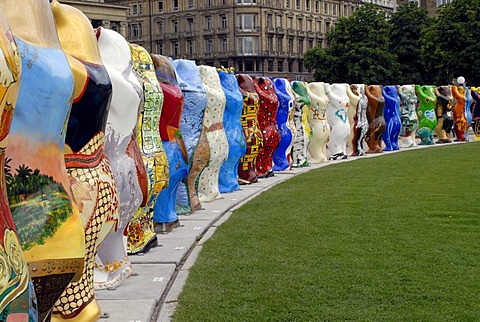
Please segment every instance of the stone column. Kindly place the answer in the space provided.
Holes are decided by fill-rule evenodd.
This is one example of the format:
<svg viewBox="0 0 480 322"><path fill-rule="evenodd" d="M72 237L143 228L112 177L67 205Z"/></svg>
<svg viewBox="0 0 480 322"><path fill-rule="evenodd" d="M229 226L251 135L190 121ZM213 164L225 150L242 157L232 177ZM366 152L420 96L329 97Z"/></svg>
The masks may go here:
<svg viewBox="0 0 480 322"><path fill-rule="evenodd" d="M103 28L107 29L111 29L111 22L108 20L102 20L101 25Z"/></svg>
<svg viewBox="0 0 480 322"><path fill-rule="evenodd" d="M120 22L119 25L120 26L119 29L119 33L126 38L127 36L127 29L128 23L126 22Z"/></svg>

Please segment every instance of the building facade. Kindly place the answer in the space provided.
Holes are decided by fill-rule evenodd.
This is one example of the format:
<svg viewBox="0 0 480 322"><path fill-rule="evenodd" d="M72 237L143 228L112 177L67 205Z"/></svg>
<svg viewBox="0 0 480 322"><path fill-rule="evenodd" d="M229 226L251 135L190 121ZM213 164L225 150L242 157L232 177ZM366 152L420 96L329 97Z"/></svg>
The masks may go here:
<svg viewBox="0 0 480 322"><path fill-rule="evenodd" d="M413 2L417 3L420 7L427 9L428 12L430 16L434 16L435 15L438 8L453 1L454 0L398 0L398 4L400 4L404 2Z"/></svg>
<svg viewBox="0 0 480 322"><path fill-rule="evenodd" d="M100 26L117 31L125 37L127 36L127 29L128 25L127 20L127 6L119 4L113 4L105 3L104 0L62 0L61 3L73 6L83 12L90 20L94 28Z"/></svg>
<svg viewBox="0 0 480 322"><path fill-rule="evenodd" d="M366 3L372 3L378 5L387 11L395 11L398 3L396 2L399 0L361 0L361 2Z"/></svg>
<svg viewBox="0 0 480 322"><path fill-rule="evenodd" d="M318 45L325 45L326 34L335 24L340 17L349 17L362 3L358 0L134 0L104 0L109 2L128 6L128 23L127 40L132 43L139 44L151 52L178 59L186 59L195 60L198 65L202 64L218 67L234 67L236 73L246 73L256 76L264 75L302 80L311 80L312 72L303 68L303 55L305 51Z"/></svg>
<svg viewBox="0 0 480 322"><path fill-rule="evenodd" d="M426 8L431 16L435 15L437 8L448 3L452 2L454 0L420 0L421 4L422 7Z"/></svg>

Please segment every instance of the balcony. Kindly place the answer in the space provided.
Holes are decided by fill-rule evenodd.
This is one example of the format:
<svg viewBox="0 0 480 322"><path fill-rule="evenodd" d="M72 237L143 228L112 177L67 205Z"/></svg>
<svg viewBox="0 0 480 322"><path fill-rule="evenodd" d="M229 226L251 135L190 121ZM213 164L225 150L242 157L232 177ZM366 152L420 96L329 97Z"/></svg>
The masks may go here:
<svg viewBox="0 0 480 322"><path fill-rule="evenodd" d="M324 35L321 31L317 31L316 34L317 38L322 38L322 40Z"/></svg>
<svg viewBox="0 0 480 322"><path fill-rule="evenodd" d="M310 30L307 32L308 37L313 37L311 38L315 37L315 32Z"/></svg>
<svg viewBox="0 0 480 322"><path fill-rule="evenodd" d="M285 29L281 27L277 27L276 30L277 34L281 34L284 35L286 31L285 30Z"/></svg>
<svg viewBox="0 0 480 322"><path fill-rule="evenodd" d="M266 32L269 33L274 33L276 32L276 28L269 26L266 27Z"/></svg>
<svg viewBox="0 0 480 322"><path fill-rule="evenodd" d="M175 39L179 38L179 33L177 32L172 32L174 33L169 33L168 36L169 39Z"/></svg>
<svg viewBox="0 0 480 322"><path fill-rule="evenodd" d="M292 28L288 28L287 30L287 34L290 35L296 35L296 30L295 30Z"/></svg>
<svg viewBox="0 0 480 322"><path fill-rule="evenodd" d="M185 31L183 35L185 38L190 38L195 36L195 32L193 31Z"/></svg>
<svg viewBox="0 0 480 322"><path fill-rule="evenodd" d="M217 28L217 34L228 34L230 32L229 28Z"/></svg>
<svg viewBox="0 0 480 322"><path fill-rule="evenodd" d="M273 7L274 1L272 0L264 0L264 7L269 7L269 8Z"/></svg>
<svg viewBox="0 0 480 322"><path fill-rule="evenodd" d="M261 27L257 26L258 27L253 27L243 28L237 27L235 28L235 32L242 33L250 33L255 32L253 33L260 32L261 32Z"/></svg>
<svg viewBox="0 0 480 322"><path fill-rule="evenodd" d="M236 55L239 56L250 56L259 55L260 51L258 50L253 50L246 52L240 51L242 50L237 50Z"/></svg>
<svg viewBox="0 0 480 322"><path fill-rule="evenodd" d="M203 31L203 35L213 35L214 33L214 29L212 28L210 29L204 29Z"/></svg>
<svg viewBox="0 0 480 322"><path fill-rule="evenodd" d="M303 30L298 30L298 36L303 36L303 38L306 34L307 33Z"/></svg>

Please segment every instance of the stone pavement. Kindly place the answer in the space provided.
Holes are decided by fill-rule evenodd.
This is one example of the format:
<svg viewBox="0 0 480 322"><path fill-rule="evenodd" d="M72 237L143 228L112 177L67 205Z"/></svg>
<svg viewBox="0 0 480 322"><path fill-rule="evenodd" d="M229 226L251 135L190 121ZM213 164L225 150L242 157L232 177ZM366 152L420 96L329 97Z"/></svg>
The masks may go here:
<svg viewBox="0 0 480 322"><path fill-rule="evenodd" d="M227 220L233 211L262 192L296 175L331 164L356 160L360 158L372 157L405 151L410 149L402 149L398 151L373 154L360 157L350 157L345 160L330 161L320 164L314 164L308 167L294 169L276 173L273 177L261 179L255 184L241 186L241 190L226 194L222 194L221 198L209 203L202 203L202 209L188 216L179 216L181 226L166 235L158 234L158 241L161 246L153 248L147 253L143 255L135 255L128 257L133 264L134 275L125 280L119 287L113 290L99 290L95 292L103 313L109 314L109 318L102 318L100 322L139 322L170 321L177 304L177 300L188 276L189 272L202 248L204 242L213 235L217 227ZM423 148L443 145L416 147Z"/></svg>

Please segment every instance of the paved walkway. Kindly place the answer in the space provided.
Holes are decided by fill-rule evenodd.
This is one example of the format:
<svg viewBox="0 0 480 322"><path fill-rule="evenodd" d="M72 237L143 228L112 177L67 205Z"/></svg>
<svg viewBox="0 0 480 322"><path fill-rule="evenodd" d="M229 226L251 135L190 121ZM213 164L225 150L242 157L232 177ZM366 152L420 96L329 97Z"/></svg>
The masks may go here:
<svg viewBox="0 0 480 322"><path fill-rule="evenodd" d="M402 149L398 151L378 154L371 154L361 157L350 157L346 160L334 161L281 172L275 172L275 176L263 179L254 184L242 186L240 190L227 194L222 194L222 198L209 203L202 204L203 209L188 216L179 216L181 226L166 235L158 235L159 247L153 248L143 256L135 255L129 257L132 263L135 275L124 281L117 289L96 291L96 295L103 312L109 315L109 319L101 319L102 322L151 322L158 321L165 322L170 321L177 304L177 300L188 276L189 272L202 248L204 242L213 235L217 227L227 220L233 211L262 192L296 175L334 163L353 161L362 158L379 156L408 150L410 149Z"/></svg>

